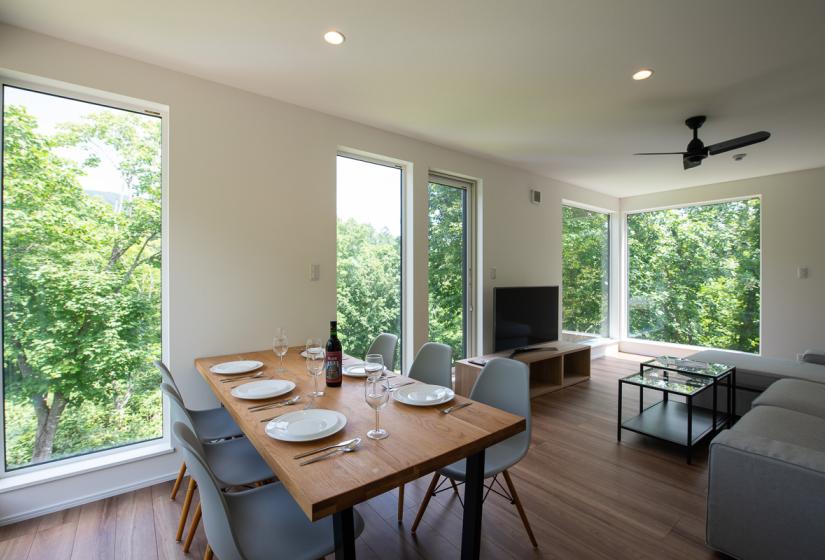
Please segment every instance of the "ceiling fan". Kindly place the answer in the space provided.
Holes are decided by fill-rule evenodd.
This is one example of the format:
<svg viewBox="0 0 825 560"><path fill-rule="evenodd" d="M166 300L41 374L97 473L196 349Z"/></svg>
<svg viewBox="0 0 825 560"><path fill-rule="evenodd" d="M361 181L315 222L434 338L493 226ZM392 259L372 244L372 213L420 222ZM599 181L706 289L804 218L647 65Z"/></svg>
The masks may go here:
<svg viewBox="0 0 825 560"><path fill-rule="evenodd" d="M698 138L698 130L706 120L706 116L694 116L686 119L685 123L693 132L693 138L689 143L686 151L677 152L637 153L633 155L683 155L683 166L685 170L701 165L702 161L710 155L714 155L741 148L767 140L770 136L770 132L760 131L707 146Z"/></svg>

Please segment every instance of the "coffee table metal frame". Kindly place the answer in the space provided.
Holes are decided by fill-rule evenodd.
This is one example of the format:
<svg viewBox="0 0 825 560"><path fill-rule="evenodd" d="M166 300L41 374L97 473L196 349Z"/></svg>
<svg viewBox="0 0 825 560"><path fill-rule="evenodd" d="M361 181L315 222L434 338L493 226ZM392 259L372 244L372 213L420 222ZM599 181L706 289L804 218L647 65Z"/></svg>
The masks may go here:
<svg viewBox="0 0 825 560"><path fill-rule="evenodd" d="M621 433L623 429L686 447L687 463L691 463L693 446L709 435L716 434L720 425L731 426L735 417L736 394L736 366L730 366L717 375L704 375L694 369L689 371L685 368L680 369L677 365L664 364L654 359L640 364L639 373L618 380L618 411L617 440L621 442ZM711 379L711 383L690 393L633 380L641 375L643 381L645 370L658 370L663 372L666 382L670 371L682 376ZM622 390L624 384L639 386L639 415L622 422ZM702 408L694 410L693 397L709 389L713 392L713 406L710 412ZM643 393L645 388L660 391L663 395L662 400L645 409ZM727 392L726 413L719 416L717 391L718 386L724 379ZM686 398L686 404L668 400L671 393ZM676 435L676 427L686 431L686 439Z"/></svg>

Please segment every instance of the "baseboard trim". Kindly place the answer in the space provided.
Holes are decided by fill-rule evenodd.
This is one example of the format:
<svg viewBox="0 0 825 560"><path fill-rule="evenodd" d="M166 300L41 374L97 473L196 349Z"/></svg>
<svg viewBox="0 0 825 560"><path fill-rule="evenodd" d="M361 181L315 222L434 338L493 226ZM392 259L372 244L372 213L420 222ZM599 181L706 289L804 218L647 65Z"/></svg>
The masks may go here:
<svg viewBox="0 0 825 560"><path fill-rule="evenodd" d="M123 485L101 492L93 493L83 496L48 506L27 511L27 512L18 513L0 518L0 526L8 525L56 512L75 507L121 494L133 491L164 482L175 479L177 475L177 470L167 474L164 474L137 482Z"/></svg>

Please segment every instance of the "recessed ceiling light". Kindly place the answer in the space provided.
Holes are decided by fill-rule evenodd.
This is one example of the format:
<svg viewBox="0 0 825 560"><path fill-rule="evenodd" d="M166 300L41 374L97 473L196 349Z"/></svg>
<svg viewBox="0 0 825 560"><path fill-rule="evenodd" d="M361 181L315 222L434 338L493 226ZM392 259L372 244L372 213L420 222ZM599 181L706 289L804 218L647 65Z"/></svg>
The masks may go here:
<svg viewBox="0 0 825 560"><path fill-rule="evenodd" d="M336 30L329 30L324 35L324 40L328 43L332 45L341 45L345 40L345 36L340 32Z"/></svg>
<svg viewBox="0 0 825 560"><path fill-rule="evenodd" d="M654 70L646 68L642 68L636 72L632 75L633 80L639 81L648 79L654 74Z"/></svg>

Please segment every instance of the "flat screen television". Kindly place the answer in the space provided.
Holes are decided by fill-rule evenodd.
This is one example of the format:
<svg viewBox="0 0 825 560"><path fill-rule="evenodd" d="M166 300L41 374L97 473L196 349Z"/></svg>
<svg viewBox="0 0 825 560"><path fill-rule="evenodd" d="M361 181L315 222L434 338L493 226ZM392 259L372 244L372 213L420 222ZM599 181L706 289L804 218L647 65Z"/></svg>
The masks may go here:
<svg viewBox="0 0 825 560"><path fill-rule="evenodd" d="M493 328L494 352L518 348L558 340L559 310L559 286L542 286L540 287L494 287L494 324Z"/></svg>

